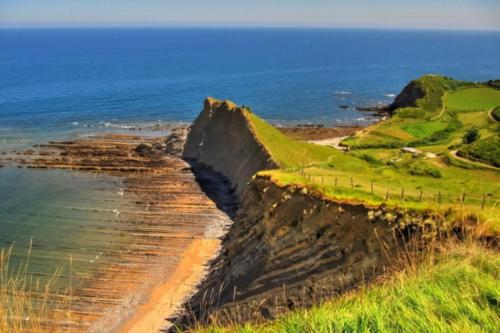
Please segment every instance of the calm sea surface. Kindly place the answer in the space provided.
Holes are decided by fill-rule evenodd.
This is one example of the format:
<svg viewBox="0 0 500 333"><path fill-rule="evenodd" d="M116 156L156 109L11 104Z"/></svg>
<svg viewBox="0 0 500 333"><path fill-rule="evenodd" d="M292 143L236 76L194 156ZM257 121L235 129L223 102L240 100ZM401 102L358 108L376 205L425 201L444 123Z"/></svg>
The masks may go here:
<svg viewBox="0 0 500 333"><path fill-rule="evenodd" d="M192 120L201 109L204 96L231 99L240 104L250 105L257 114L276 123L302 123L307 122L332 124L349 122L366 123L371 119L354 111L352 106L390 102L408 81L428 73L438 73L459 79L477 81L500 78L500 33L368 30L230 29L132 29L0 30L0 152L28 146L34 143L86 133L151 123ZM38 171L5 167L0 169L0 248L16 243L22 251L33 238L32 271L45 272L66 265L71 253L79 270L90 272L101 252L113 250L114 234L100 234L98 226L113 223L113 212L121 203L115 193L121 181L86 174L61 171ZM351 106L348 110L340 109L340 105Z"/></svg>

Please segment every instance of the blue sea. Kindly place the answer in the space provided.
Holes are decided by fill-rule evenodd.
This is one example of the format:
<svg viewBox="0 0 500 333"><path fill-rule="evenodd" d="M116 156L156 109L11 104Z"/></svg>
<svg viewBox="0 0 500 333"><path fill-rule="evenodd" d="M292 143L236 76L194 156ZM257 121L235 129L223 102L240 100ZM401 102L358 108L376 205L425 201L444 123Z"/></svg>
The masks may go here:
<svg viewBox="0 0 500 333"><path fill-rule="evenodd" d="M353 107L390 103L398 92L411 80L429 73L437 73L463 80L480 81L500 78L500 32L468 32L326 29L232 29L228 28L96 29L0 29L0 153L28 147L34 144L89 133L112 130L128 131L128 128L193 120L202 108L204 97L211 96L250 106L260 116L277 124L318 123L330 125L352 123L365 124L374 121L368 115L356 112ZM55 170L31 170L6 166L0 169L0 249L16 244L15 260L21 260L28 245L32 241L31 271L39 275L48 274L57 268L66 267L71 254L75 264L76 275L97 274L94 260L107 251L125 250L127 241L99 232L104 228L113 229L115 224L114 211L131 204L128 198L119 199L116 193L121 186L120 180L96 175Z"/></svg>
<svg viewBox="0 0 500 333"><path fill-rule="evenodd" d="M6 29L0 30L0 128L29 128L34 131L59 130L86 124L181 120L190 121L198 114L205 96L229 99L241 104L250 105L256 113L271 121L313 122L332 123L353 121L363 117L358 112L339 110L338 105L362 105L390 102L408 81L428 73L438 73L459 79L477 81L500 77L500 32L464 32L328 29L203 29L199 28L131 29L97 29Z"/></svg>

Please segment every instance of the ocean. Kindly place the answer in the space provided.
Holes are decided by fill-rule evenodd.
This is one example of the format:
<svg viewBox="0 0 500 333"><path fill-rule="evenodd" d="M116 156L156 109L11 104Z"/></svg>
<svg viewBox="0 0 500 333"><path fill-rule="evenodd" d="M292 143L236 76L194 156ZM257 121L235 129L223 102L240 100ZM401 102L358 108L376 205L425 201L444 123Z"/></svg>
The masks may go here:
<svg viewBox="0 0 500 333"><path fill-rule="evenodd" d="M0 153L27 148L34 144L105 131L132 132L128 129L172 122L189 122L196 117L206 96L232 100L236 103L251 106L254 112L273 123L284 125L308 123L335 124L367 124L374 119L355 111L353 107L390 103L394 97L410 80L429 73L437 73L462 80L481 81L500 78L500 32L488 32L322 29L178 28L90 29L0 29ZM6 166L0 169L0 249L15 245L13 261L22 261L31 241L33 250L29 270L38 276L49 276L57 267L66 271L70 255L79 275L98 274L95 264L103 252L126 251L127 241L110 232L118 225L113 212L131 205L130 199L116 195L122 185L120 179L58 170L31 170Z"/></svg>

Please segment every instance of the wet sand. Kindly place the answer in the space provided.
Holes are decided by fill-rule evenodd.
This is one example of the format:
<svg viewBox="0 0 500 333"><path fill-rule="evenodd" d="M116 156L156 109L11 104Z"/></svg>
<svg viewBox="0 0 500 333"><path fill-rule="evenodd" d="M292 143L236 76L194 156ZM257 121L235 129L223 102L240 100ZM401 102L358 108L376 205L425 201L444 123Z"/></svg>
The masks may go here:
<svg viewBox="0 0 500 333"><path fill-rule="evenodd" d="M197 285L207 273L207 268L206 263L217 255L220 249L221 241L216 239L202 239L198 240L194 240L184 253L183 258L179 263L168 279L163 283L154 287L149 296L147 302L139 306L134 315L130 318L119 328L119 332L127 333L157 332L170 326L165 316L167 315L171 316L175 314L190 295L194 294Z"/></svg>

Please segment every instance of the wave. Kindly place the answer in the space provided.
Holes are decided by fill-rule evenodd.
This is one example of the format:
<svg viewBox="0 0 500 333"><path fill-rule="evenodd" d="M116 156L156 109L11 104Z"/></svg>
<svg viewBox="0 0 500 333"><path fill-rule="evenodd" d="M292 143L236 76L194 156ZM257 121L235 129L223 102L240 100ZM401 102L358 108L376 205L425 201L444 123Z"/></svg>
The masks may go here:
<svg viewBox="0 0 500 333"><path fill-rule="evenodd" d="M396 94L388 93L390 94L384 94L384 96L391 98L395 98L396 96Z"/></svg>

